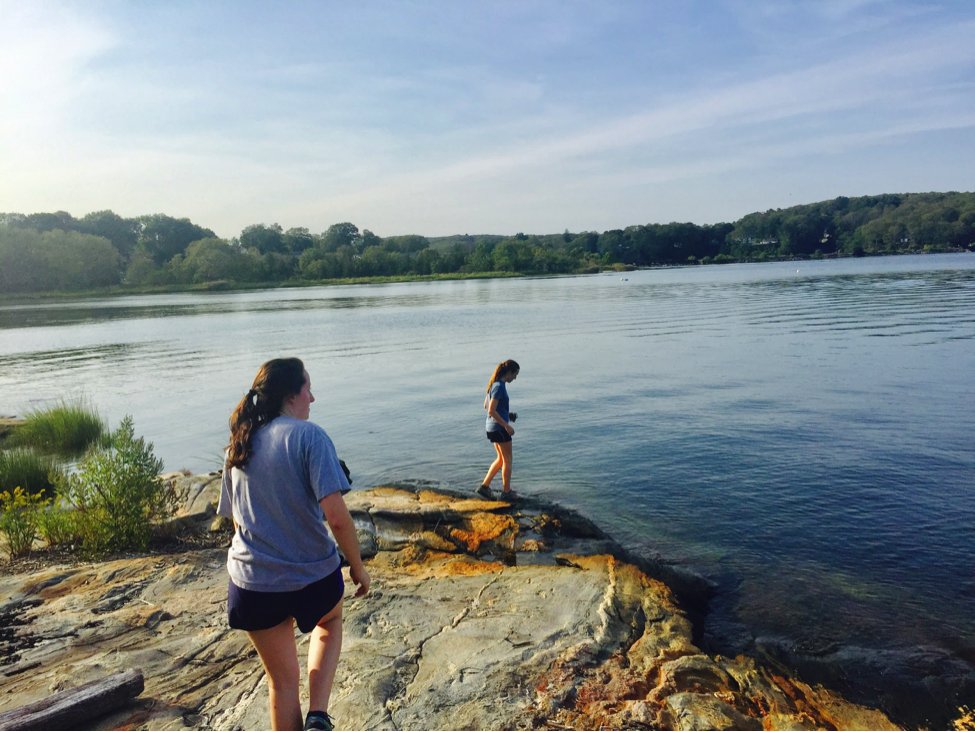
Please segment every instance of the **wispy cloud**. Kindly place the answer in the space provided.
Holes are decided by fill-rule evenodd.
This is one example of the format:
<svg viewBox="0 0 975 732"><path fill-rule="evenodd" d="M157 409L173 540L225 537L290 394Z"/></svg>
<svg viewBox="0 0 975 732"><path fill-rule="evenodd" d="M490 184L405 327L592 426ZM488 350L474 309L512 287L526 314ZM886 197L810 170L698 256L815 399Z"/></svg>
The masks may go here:
<svg viewBox="0 0 975 732"><path fill-rule="evenodd" d="M343 197L358 202L380 193L390 195L394 190L417 197L444 186L490 178L504 179L531 171L546 171L535 178L558 178L559 167L571 161L589 158L597 161L608 156L617 164L618 156L680 137L684 147L695 147L686 138L721 135L728 142L728 132L743 132L791 120L833 118L842 113L854 117L846 122L853 128L856 116L894 107L924 107L931 112L894 125L884 122L870 130L807 135L801 131L775 146L752 146L745 154L719 154L710 162L689 158L685 164L668 163L651 169L618 170L611 176L602 175L592 180L593 185L622 187L636 181L666 181L757 165L769 159L798 158L816 152L826 154L857 146L881 144L907 135L942 129L957 129L975 125L975 105L971 101L972 84L949 88L929 77L968 66L975 60L975 47L969 41L975 31L975 24L967 23L920 37L910 47L897 43L798 70L782 73L728 87L685 94L646 111L616 119L611 118L589 128L552 139L540 138L452 161L444 166L396 176Z"/></svg>
<svg viewBox="0 0 975 732"><path fill-rule="evenodd" d="M721 177L836 154L852 159L871 147L916 143L931 131L974 129L975 12L950 12L912 2L734 3L693 6L576 2L556 11L547 4L495 2L464 13L450 3L405 9L399 4L370 8L282 5L283 20L258 4L205 12L189 5L164 11L126 4L113 5L111 16L95 6L0 2L0 22L11 31L0 46L0 155L8 172L0 180L0 199L7 210L91 210L110 207L128 215L161 210L192 217L228 236L259 219L315 228L348 218L387 235L411 230L432 234L475 228L536 230L570 214L574 221L646 222L646 188L694 179L700 194L698 220L714 220L706 200L729 198ZM877 188L907 186L876 172Z"/></svg>

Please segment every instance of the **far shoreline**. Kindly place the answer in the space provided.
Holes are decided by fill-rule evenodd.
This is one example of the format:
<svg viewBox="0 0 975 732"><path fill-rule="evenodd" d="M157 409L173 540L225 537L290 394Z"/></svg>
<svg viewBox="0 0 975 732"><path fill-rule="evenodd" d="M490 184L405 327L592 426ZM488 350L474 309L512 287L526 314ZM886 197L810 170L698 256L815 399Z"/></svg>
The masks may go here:
<svg viewBox="0 0 975 732"><path fill-rule="evenodd" d="M266 290L365 285L399 284L403 283L524 278L528 279L569 277L707 266L723 266L739 264L770 264L790 262L925 255L975 253L971 249L960 248L944 251L905 251L866 253L861 257L845 253L833 253L819 257L789 257L761 260L746 260L726 262L680 262L639 267L635 265L616 265L603 267L597 272L553 273L534 273L498 271L467 273L458 272L426 275L398 275L316 280L289 280L278 282L238 282L218 280L203 283L145 286L131 286L121 285L87 290L53 291L30 293L0 293L0 305L18 305L63 300L81 300L93 298L116 298L142 295L232 293Z"/></svg>

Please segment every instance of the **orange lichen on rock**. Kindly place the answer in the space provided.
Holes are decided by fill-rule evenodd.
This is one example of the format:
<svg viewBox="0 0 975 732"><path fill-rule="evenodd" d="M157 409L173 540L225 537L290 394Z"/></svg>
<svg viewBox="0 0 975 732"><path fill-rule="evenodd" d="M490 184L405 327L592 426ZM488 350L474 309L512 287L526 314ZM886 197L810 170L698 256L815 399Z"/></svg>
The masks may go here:
<svg viewBox="0 0 975 732"><path fill-rule="evenodd" d="M607 621L628 624L632 629L629 642L607 656L596 644L579 644L564 651L534 685L535 696L526 726L542 727L556 725L579 729L626 728L701 729L898 729L883 713L847 702L830 690L771 673L744 656L736 659L705 655L690 642L692 628L667 587L643 574L639 569L608 556L567 556L574 566L587 572L603 572L608 586L603 599Z"/></svg>
<svg viewBox="0 0 975 732"><path fill-rule="evenodd" d="M469 552L476 552L482 543L499 538L505 531L517 532L517 525L511 516L501 515L485 512L477 512L465 518L465 529L455 528L450 529L450 535L460 543L466 546Z"/></svg>
<svg viewBox="0 0 975 732"><path fill-rule="evenodd" d="M417 498L421 504L426 505L444 506L460 513L465 513L475 511L488 511L507 508L509 503L495 500L490 500L478 497L460 498L428 490L417 493Z"/></svg>
<svg viewBox="0 0 975 732"><path fill-rule="evenodd" d="M421 577L428 578L439 578L469 576L474 576L499 572L504 569L504 565L495 562L473 561L468 557L453 555L441 563L426 567Z"/></svg>
<svg viewBox="0 0 975 732"><path fill-rule="evenodd" d="M959 732L966 732L975 730L975 712L965 706L957 708L961 716L960 716L952 722L953 728Z"/></svg>
<svg viewBox="0 0 975 732"><path fill-rule="evenodd" d="M431 550L453 553L457 550L456 545L432 531L424 531L415 533L410 536L410 542Z"/></svg>

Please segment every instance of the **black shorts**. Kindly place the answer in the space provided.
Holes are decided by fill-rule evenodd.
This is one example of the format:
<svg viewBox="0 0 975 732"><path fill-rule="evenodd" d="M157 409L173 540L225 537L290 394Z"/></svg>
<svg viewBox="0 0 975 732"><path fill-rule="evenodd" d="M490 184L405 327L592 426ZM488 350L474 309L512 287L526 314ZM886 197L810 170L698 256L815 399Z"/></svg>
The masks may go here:
<svg viewBox="0 0 975 732"><path fill-rule="evenodd" d="M503 430L494 430L486 432L487 439L493 443L507 443L512 442L512 437L508 434L506 430L502 429Z"/></svg>
<svg viewBox="0 0 975 732"><path fill-rule="evenodd" d="M294 618L302 633L308 633L341 601L344 591L344 582L340 568L324 578L295 591L283 592L267 592L248 590L238 587L231 579L228 589L228 620L231 628L247 631L258 631L272 628L289 618Z"/></svg>

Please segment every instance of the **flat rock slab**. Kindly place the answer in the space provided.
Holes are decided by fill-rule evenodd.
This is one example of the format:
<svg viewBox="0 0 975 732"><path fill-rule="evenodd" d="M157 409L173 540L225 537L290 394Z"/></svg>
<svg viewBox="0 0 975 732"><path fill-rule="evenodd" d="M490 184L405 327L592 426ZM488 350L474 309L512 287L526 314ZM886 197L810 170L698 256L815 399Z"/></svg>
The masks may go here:
<svg viewBox="0 0 975 732"><path fill-rule="evenodd" d="M352 493L347 499L364 541L373 541L372 590L365 598L346 596L343 650L329 712L343 729L490 729L543 728L896 729L882 713L848 703L828 690L775 675L746 658L728 659L704 655L691 641L691 624L666 586L610 552L584 553L563 550L614 545L583 519L544 509L422 491L387 488ZM0 712L127 668L142 668L146 692L127 708L98 720L95 729L268 729L267 686L259 661L244 634L227 628L225 549L139 557L0 577ZM202 490L186 494L195 514L201 513ZM212 476L193 476L186 483L212 487Z"/></svg>

